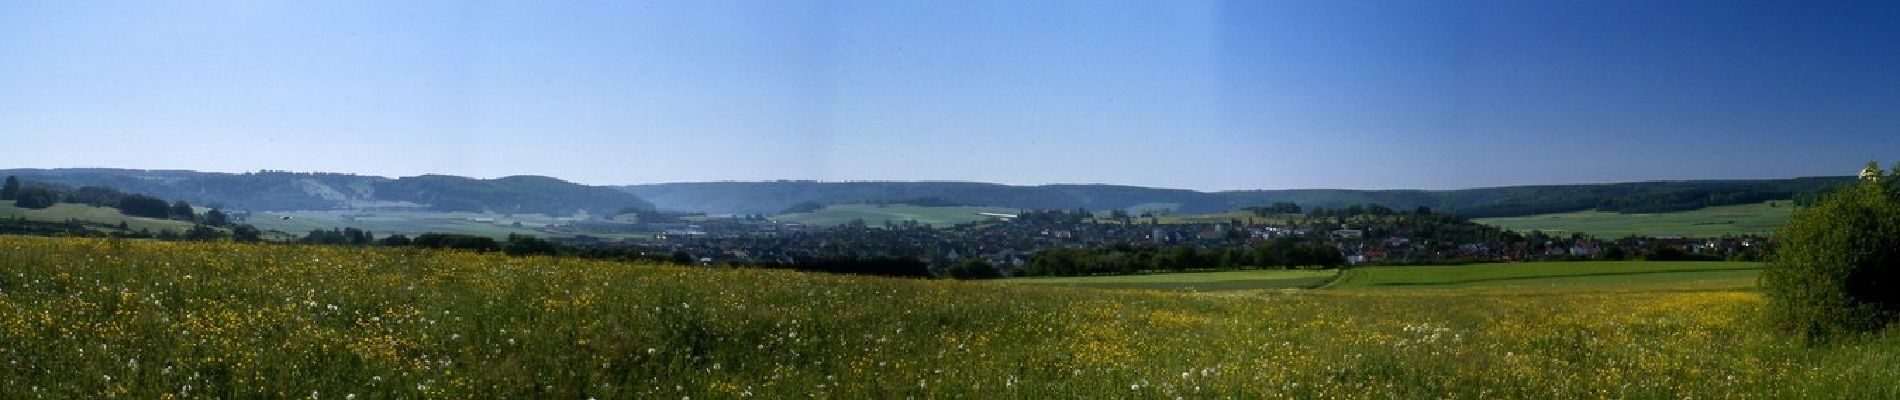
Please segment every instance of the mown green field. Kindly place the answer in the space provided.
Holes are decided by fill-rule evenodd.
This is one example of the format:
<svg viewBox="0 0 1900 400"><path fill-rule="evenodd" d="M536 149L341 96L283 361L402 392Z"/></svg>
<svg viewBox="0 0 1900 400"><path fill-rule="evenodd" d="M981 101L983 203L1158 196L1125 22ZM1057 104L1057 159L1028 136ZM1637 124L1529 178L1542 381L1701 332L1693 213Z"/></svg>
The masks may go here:
<svg viewBox="0 0 1900 400"><path fill-rule="evenodd" d="M1339 279L1325 287L1331 290L1364 290L1419 289L1474 291L1512 290L1538 292L1633 292L1687 290L1753 290L1763 264L1750 262L1694 262L1606 261L1602 262L1566 262L1498 263L1461 266L1417 266L1356 268L1345 271Z"/></svg>
<svg viewBox="0 0 1900 400"><path fill-rule="evenodd" d="M0 205L0 218L8 218L23 217L29 220L56 222L72 220L110 225L125 223L133 232L143 229L156 233L167 229L177 232L183 232L193 227L193 224L188 222L127 216L116 209L69 203L60 203L44 209L25 209L13 206L9 201Z"/></svg>
<svg viewBox="0 0 1900 400"><path fill-rule="evenodd" d="M783 214L773 217L780 221L819 226L826 226L847 224L855 220L861 220L870 225L881 225L886 222L898 223L914 220L921 224L936 226L947 226L989 219L976 213L992 213L1015 214L1020 210L995 207L929 207L904 205L844 204L834 204L815 212Z"/></svg>
<svg viewBox="0 0 1900 400"><path fill-rule="evenodd" d="M456 212L401 211L291 211L289 212L259 212L246 222L264 230L273 230L300 236L317 229L357 228L370 231L379 236L402 234L412 237L424 233L446 233L485 236L500 238L512 234L550 236L534 228L566 222L559 219L538 214L520 214L514 215ZM523 227L513 227L514 222L520 222Z"/></svg>
<svg viewBox="0 0 1900 400"><path fill-rule="evenodd" d="M1751 204L1709 207L1688 211L1663 213L1631 214L1596 211L1584 211L1516 217L1475 219L1476 222L1526 233L1535 229L1554 234L1586 233L1601 238L1619 238L1632 235L1643 236L1715 237L1746 234L1767 235L1788 221L1795 208L1789 200Z"/></svg>
<svg viewBox="0 0 1900 400"><path fill-rule="evenodd" d="M1065 277L1033 277L1006 279L999 282L1015 285L1044 285L1106 289L1137 289L1175 291L1211 291L1308 288L1318 286L1332 280L1339 272L1335 270L1245 270L1237 271L1166 273L1139 275Z"/></svg>
<svg viewBox="0 0 1900 400"><path fill-rule="evenodd" d="M708 269L404 249L0 237L0 388L11 398L909 398L1900 398L1900 335L1883 334L1807 348L1762 327L1760 295L1749 290L1487 293L1430 287L1192 293L858 277L747 269ZM1448 269L1404 273L1368 268L1369 282L1446 284L1525 275Z"/></svg>

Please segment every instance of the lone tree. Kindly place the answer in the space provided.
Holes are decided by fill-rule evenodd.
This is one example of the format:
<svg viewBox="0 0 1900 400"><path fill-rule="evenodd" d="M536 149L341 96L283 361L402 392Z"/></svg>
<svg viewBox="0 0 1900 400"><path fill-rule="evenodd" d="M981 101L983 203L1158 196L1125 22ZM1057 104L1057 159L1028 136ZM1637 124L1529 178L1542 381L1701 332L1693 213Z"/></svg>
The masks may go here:
<svg viewBox="0 0 1900 400"><path fill-rule="evenodd" d="M993 279L1002 277L1000 271L990 264L979 258L970 258L951 267L948 272L953 278L960 279Z"/></svg>
<svg viewBox="0 0 1900 400"><path fill-rule="evenodd" d="M1900 167L1883 175L1875 163L1869 163L1868 169L1862 172L1860 184L1839 190L1822 198L1811 208L1797 210L1792 219L1779 231L1777 249L1760 279L1769 302L1770 318L1779 327L1809 341L1823 341L1833 336L1881 329L1900 315L1900 183Z"/></svg>
<svg viewBox="0 0 1900 400"><path fill-rule="evenodd" d="M183 221L196 221L196 215L193 208L186 202L181 200L174 203L170 208L169 213L171 218Z"/></svg>
<svg viewBox="0 0 1900 400"><path fill-rule="evenodd" d="M9 176L5 179L4 186L0 186L0 200L15 200L21 189L20 181L14 176Z"/></svg>
<svg viewBox="0 0 1900 400"><path fill-rule="evenodd" d="M203 214L204 224L215 227L222 227L230 224L228 215L218 209L214 208Z"/></svg>

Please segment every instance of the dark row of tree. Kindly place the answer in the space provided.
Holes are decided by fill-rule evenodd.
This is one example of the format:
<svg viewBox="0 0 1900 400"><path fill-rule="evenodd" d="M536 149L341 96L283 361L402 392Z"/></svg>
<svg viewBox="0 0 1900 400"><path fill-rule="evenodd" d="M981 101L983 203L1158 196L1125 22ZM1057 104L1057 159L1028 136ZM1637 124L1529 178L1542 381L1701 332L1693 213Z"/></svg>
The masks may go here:
<svg viewBox="0 0 1900 400"><path fill-rule="evenodd" d="M1183 271L1193 269L1228 269L1259 268L1274 269L1307 268L1317 269L1338 267L1346 262L1338 250L1330 245L1284 239L1276 239L1252 248L1232 247L1205 249L1188 246L1138 246L1120 244L1100 249L1050 249L1036 253L1017 274L1025 276L1066 276L1134 274L1155 271Z"/></svg>
<svg viewBox="0 0 1900 400"><path fill-rule="evenodd" d="M313 230L297 241L306 244L360 246L406 247L465 250L480 252L499 252L515 256L541 255L629 261L666 262L681 265L698 265L697 261L689 252L679 251L663 255L646 253L632 247L612 247L578 246L554 242L527 235L512 234L500 241L490 237L458 234L426 233L412 238L401 234L375 238L372 232L355 228ZM929 278L934 276L928 264L918 259L893 257L802 258L789 263L758 263L736 264L730 266L786 269L811 272L898 277Z"/></svg>
<svg viewBox="0 0 1900 400"><path fill-rule="evenodd" d="M232 228L230 232L200 224L183 231L164 229L155 232L148 229L133 229L123 222L115 226L78 220L59 221L61 222L28 220L23 217L17 217L6 219L0 219L0 234L70 237L102 237L132 239L154 239L166 241L215 241L228 239L240 242L254 242L261 241L261 232L255 228L248 225L239 225Z"/></svg>
<svg viewBox="0 0 1900 400"><path fill-rule="evenodd" d="M1292 202L1275 202L1268 206L1263 206L1243 207L1242 209L1253 213L1257 216L1265 217L1270 215L1281 214L1301 214L1303 210L1301 206Z"/></svg>
<svg viewBox="0 0 1900 400"><path fill-rule="evenodd" d="M582 185L544 177L519 176L494 179L479 179L434 175L392 179L383 177L322 173L295 173L279 171L233 174L184 171L152 171L105 169L67 169L41 170L6 170L1 175L18 175L21 179L71 187L100 186L162 198L188 200L250 210L320 210L344 208L349 205L335 196L319 195L305 189L313 185L328 187L356 200L407 202L442 211L491 211L499 213L536 213L564 216L584 211L591 215L604 215L627 206L651 209L651 204L636 196L613 188Z"/></svg>
<svg viewBox="0 0 1900 400"><path fill-rule="evenodd" d="M8 176L0 190L0 200L11 200L17 208L42 209L62 203L78 204L116 209L128 216L159 219L170 219L203 224L218 227L230 226L232 222L229 215L215 208L200 214L195 208L185 201L168 202L160 198L139 194L128 194L114 188L99 186L85 186L73 189L61 185L37 182L24 182L14 176Z"/></svg>

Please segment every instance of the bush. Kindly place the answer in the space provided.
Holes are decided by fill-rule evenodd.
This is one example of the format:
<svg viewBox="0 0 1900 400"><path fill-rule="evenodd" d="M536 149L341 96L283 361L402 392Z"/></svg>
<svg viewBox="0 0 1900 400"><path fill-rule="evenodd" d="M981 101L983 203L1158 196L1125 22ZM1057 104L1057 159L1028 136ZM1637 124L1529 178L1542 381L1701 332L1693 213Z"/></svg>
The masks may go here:
<svg viewBox="0 0 1900 400"><path fill-rule="evenodd" d="M993 279L1002 277L1000 271L990 264L980 259L975 258L971 258L952 266L948 272L953 278L960 279Z"/></svg>
<svg viewBox="0 0 1900 400"><path fill-rule="evenodd" d="M1889 175L1884 179L1868 179L1858 186L1845 188L1825 197L1811 208L1798 210L1788 224L1780 230L1778 246L1761 278L1762 287L1769 302L1770 318L1778 327L1810 341L1823 340L1834 335L1879 330L1893 320L1900 309L1900 193L1892 182L1897 175Z"/></svg>
<svg viewBox="0 0 1900 400"><path fill-rule="evenodd" d="M50 207L58 203L59 194L47 188L29 187L20 191L15 198L14 205L19 208L36 209L42 209Z"/></svg>
<svg viewBox="0 0 1900 400"><path fill-rule="evenodd" d="M441 248L471 250L482 252L498 251L502 249L500 243L489 237L455 234L423 233L409 242L412 246L428 248Z"/></svg>

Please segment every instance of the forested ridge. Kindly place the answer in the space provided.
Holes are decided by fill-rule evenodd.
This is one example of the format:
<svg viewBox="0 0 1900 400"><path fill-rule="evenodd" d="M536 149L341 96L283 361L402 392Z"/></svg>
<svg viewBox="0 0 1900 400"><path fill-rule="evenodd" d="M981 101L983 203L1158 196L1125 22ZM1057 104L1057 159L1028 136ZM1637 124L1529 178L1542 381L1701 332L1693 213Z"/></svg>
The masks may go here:
<svg viewBox="0 0 1900 400"><path fill-rule="evenodd" d="M1358 204L1379 204L1399 209L1426 207L1473 217L1515 216L1586 210L1598 210L1637 213L1679 211L1711 206L1778 200L1811 201L1814 194L1852 183L1852 176L1751 180L1666 181L1595 184L1518 186L1451 190L1356 190L1332 189L1264 190L1208 192L1099 184L1022 186L969 182L839 182L793 181L669 183L621 187L666 209L720 213L775 213L803 203L828 204L889 202L894 199L929 198L957 204L1034 209L1137 209L1170 205L1175 213L1211 213L1288 202L1307 207L1337 208Z"/></svg>
<svg viewBox="0 0 1900 400"><path fill-rule="evenodd" d="M265 211L298 210L327 210L357 207L398 206L437 211L487 211L503 213L536 213L565 216L582 210L596 215L609 214L625 208L651 209L652 205L635 195L607 187L582 185L548 177L514 176L495 179L480 179L442 175L430 175L396 178L348 174L265 171L237 174L166 170L92 169L0 169L0 176L15 176L23 180L69 188L100 187L240 210Z"/></svg>

